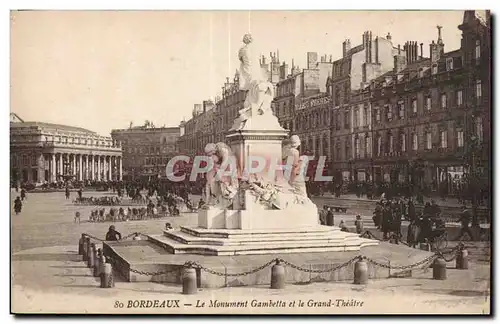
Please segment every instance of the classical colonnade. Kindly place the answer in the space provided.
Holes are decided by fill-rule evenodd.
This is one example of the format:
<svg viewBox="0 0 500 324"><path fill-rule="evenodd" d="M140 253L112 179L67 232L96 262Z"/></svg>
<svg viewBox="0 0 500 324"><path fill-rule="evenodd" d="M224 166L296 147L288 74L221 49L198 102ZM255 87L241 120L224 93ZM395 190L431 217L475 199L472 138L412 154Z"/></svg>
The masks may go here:
<svg viewBox="0 0 500 324"><path fill-rule="evenodd" d="M52 182L59 180L59 176L64 175L74 175L76 180L81 181L85 180L104 181L122 180L122 156L90 154L64 153L53 153L51 154L44 154L45 161L48 161L49 179L45 180Z"/></svg>

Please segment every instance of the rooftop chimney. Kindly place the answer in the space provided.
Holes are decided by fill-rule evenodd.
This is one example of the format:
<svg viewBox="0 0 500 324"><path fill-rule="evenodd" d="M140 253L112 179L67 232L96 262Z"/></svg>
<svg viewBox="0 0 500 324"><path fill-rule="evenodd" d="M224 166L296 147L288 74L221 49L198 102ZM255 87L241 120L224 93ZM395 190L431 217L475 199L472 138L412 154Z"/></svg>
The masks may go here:
<svg viewBox="0 0 500 324"><path fill-rule="evenodd" d="M421 55L420 58L423 58L424 57L423 52L423 45L425 44L421 43L420 44L420 51Z"/></svg>

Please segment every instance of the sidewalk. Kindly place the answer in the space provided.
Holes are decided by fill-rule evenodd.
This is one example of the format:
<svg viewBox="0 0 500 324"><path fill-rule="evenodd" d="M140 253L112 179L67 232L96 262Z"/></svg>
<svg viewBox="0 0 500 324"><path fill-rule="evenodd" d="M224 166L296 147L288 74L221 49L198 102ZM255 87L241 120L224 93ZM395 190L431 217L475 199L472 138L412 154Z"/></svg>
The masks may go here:
<svg viewBox="0 0 500 324"><path fill-rule="evenodd" d="M323 196L316 196L312 198L324 198L340 200L364 201L367 202L375 202L380 199L367 199L366 196L360 197L359 198L354 194L341 194L340 198L336 198L333 194L328 193ZM447 198L444 200L440 198L436 197L428 198L430 197L424 197L424 203L429 202L434 199L439 206L448 207L457 207L459 208L463 206L463 204L459 202L457 198ZM480 206L480 208L484 208L484 206Z"/></svg>
<svg viewBox="0 0 500 324"><path fill-rule="evenodd" d="M264 314L277 313L304 314L308 313L339 314L409 314L489 314L490 282L489 265L470 263L469 270L455 270L453 262L448 265L447 280L432 280L432 269L424 270L413 270L413 278L395 278L380 280L370 280L367 285L355 285L350 282L325 282L300 285L287 284L284 290L272 290L267 286L226 288L220 289L200 289L196 295L181 295L181 285L168 285L149 282L143 283L130 283L121 281L118 277L114 288L106 289L99 288L99 280L91 275L90 270L76 253L75 246L60 246L47 248L38 248L14 253L12 261L12 312L79 313L152 313L160 314L188 313L221 313L232 314L237 313ZM136 300L179 300L179 308L135 308L126 306ZM358 302L358 306L341 307L335 306L328 307L319 305L307 307L307 303L326 303L332 299L334 303L338 299ZM248 308L240 308L208 307L213 302L233 301L248 302ZM277 302L285 306L273 307L252 306L252 300L262 303L272 301ZM194 307L200 303L205 303L205 307ZM299 307L299 302L304 302L305 306Z"/></svg>

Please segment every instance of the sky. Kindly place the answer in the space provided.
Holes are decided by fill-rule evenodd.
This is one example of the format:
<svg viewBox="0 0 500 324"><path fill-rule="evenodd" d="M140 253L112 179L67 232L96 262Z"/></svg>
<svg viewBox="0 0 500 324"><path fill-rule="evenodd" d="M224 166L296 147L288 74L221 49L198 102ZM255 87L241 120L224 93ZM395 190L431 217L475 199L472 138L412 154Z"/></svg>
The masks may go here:
<svg viewBox="0 0 500 324"><path fill-rule="evenodd" d="M252 33L255 48L268 57L270 52L279 52L280 61L286 61L290 67L292 59L302 68L306 67L306 52L318 52L318 57L331 54L334 60L342 56L342 41L349 37L352 47L361 44L363 31L371 30L373 35L385 37L389 31L395 46L410 40L424 43L424 56L428 56L430 42L437 39L437 25L443 26L442 35L446 52L460 48L461 31L457 28L463 18L463 11L16 11L11 13L11 71L10 110L26 121L41 121L83 127L107 136L115 128L127 128L132 121L134 125L142 125L146 119L158 126L178 126L181 120L190 118L193 105L218 95L227 76L233 77L238 67L237 50L243 45L242 38L246 32Z"/></svg>

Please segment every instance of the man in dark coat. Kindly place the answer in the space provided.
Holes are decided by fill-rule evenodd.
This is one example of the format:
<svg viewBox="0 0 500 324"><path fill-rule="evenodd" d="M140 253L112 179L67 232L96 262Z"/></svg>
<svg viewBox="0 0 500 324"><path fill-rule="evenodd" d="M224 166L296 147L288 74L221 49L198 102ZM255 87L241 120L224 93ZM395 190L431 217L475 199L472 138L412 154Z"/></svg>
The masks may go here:
<svg viewBox="0 0 500 324"><path fill-rule="evenodd" d="M15 199L14 204L14 210L17 216L21 211L22 209L22 203L20 198L19 196Z"/></svg>
<svg viewBox="0 0 500 324"><path fill-rule="evenodd" d="M456 240L457 241L458 241L467 233L472 241L473 235L470 227L469 227L471 220L471 214L470 212L464 204L463 209L463 210L460 217L461 228L460 233Z"/></svg>
<svg viewBox="0 0 500 324"><path fill-rule="evenodd" d="M113 225L111 225L106 235L106 241L117 241L122 239L122 237L121 233L115 230L115 226Z"/></svg>

